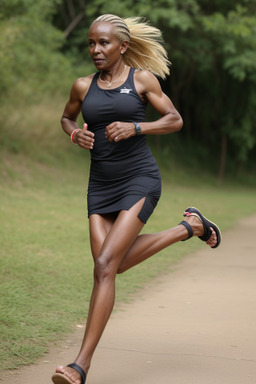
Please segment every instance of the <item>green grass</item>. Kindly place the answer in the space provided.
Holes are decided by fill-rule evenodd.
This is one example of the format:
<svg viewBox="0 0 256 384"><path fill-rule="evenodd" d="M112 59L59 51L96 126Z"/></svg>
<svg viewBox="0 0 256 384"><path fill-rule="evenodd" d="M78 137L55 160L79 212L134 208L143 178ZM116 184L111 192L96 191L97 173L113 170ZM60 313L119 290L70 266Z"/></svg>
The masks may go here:
<svg viewBox="0 0 256 384"><path fill-rule="evenodd" d="M24 158L16 158L19 170L18 176L14 177L14 171L9 158L9 166L12 171L10 180L1 186L1 211L0 215L1 235L1 285L0 289L1 301L1 348L0 353L1 369L11 369L23 364L31 363L45 352L50 343L58 339L71 330L75 322L83 322L86 317L92 283L92 271L93 265L89 247L86 205L86 188L88 172L88 161L76 163L79 157L72 155L68 164L56 163L51 169L34 162L30 169ZM250 214L256 206L255 190L240 188L231 188L205 187L199 183L195 186L178 186L169 182L163 185L163 196L153 216L145 228L145 232L155 232L176 225L181 219L181 213L188 206L193 205L198 206L218 223L223 230L233 226L239 218ZM173 263L204 244L193 238L192 241L178 244L163 251L156 256L125 274L117 277L117 301L126 301L131 299L138 288L160 273L165 273L171 270Z"/></svg>
<svg viewBox="0 0 256 384"><path fill-rule="evenodd" d="M1 233L0 266L1 273L0 292L1 301L0 322L1 347L0 352L0 369L13 369L33 362L45 353L49 345L74 329L74 324L85 322L91 292L93 263L90 252L86 203L86 193L89 168L88 153L72 145L67 137L55 128L59 124L55 113L48 107L48 113L40 125L40 132L34 133L33 141L28 132L24 133L25 121L22 126L15 127L16 118L10 118L9 123L12 130L9 137L5 131L5 144L1 151L2 160L0 166L1 184L0 223ZM238 183L220 188L212 178L203 179L194 174L187 178L181 169L172 169L171 175L164 170L163 195L154 214L145 227L144 232L156 232L175 225L182 219L181 215L184 209L191 205L197 206L210 217L217 222L223 231L235 225L238 219L256 211L256 199L255 188L242 187ZM137 290L152 278L171 271L176 262L186 255L205 245L195 238L188 242L180 243L164 250L154 257L117 278L117 303L132 300ZM23 140L13 143L17 131L24 135Z"/></svg>

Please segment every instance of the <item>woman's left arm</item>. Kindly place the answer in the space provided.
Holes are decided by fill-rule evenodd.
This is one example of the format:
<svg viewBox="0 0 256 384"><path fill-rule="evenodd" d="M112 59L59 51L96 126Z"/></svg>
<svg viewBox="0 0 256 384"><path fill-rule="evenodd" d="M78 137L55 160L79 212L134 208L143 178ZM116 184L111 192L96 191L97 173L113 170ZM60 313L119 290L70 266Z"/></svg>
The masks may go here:
<svg viewBox="0 0 256 384"><path fill-rule="evenodd" d="M151 73L147 71L135 71L135 84L138 92L146 101L152 105L152 107L162 116L158 120L151 122L139 122L141 129L141 134L166 134L178 131L183 127L183 121L178 111L177 111L169 97L163 92L159 82L155 76Z"/></svg>
<svg viewBox="0 0 256 384"><path fill-rule="evenodd" d="M159 135L179 131L182 127L183 123L182 118L167 95L164 94L162 90L159 82L155 76L148 71L135 71L135 86L138 93L144 101L150 103L155 110L161 115L161 118L152 122L138 122L141 128L141 134L146 134ZM136 130L134 124L130 122L123 122L115 121L106 127L106 131L105 135L108 140L117 142L136 135Z"/></svg>

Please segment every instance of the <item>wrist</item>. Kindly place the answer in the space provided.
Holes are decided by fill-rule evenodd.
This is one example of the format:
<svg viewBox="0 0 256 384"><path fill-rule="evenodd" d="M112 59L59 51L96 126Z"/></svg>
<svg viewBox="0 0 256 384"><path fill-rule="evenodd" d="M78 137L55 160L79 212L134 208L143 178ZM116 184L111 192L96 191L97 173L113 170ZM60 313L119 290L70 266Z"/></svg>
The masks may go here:
<svg viewBox="0 0 256 384"><path fill-rule="evenodd" d="M77 144L77 142L75 140L76 133L80 131L79 127L78 129L74 129L71 134L70 137L72 143Z"/></svg>
<svg viewBox="0 0 256 384"><path fill-rule="evenodd" d="M138 123L133 121L132 123L134 124L135 128L135 135L137 136L141 135L141 128L139 124Z"/></svg>

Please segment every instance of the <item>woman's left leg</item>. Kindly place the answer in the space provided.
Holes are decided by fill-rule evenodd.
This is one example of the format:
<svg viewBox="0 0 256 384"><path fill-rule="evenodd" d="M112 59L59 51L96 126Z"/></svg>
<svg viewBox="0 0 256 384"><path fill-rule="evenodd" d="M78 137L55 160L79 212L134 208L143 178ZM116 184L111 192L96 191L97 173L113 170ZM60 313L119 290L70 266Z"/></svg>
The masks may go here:
<svg viewBox="0 0 256 384"><path fill-rule="evenodd" d="M106 236L104 240L104 231L99 233L99 222L106 222L98 215L92 215L90 218L90 228L92 240L92 249L95 261L94 276L94 284L88 316L85 333L80 351L75 361L84 371L87 374L93 354L103 332L113 308L115 297L115 280L118 268L124 256L137 237L143 227L144 223L137 217L145 200L141 200L128 211L121 211L117 218L113 223L109 222L109 224L106 228ZM74 383L80 384L81 381L80 376L73 368L59 366L56 371L67 377Z"/></svg>

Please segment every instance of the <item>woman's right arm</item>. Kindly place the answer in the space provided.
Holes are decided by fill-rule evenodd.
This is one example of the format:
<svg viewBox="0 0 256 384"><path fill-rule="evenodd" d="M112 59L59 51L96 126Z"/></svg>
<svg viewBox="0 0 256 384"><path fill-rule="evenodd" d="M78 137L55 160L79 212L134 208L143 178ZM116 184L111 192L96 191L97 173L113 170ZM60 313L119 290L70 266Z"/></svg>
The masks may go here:
<svg viewBox="0 0 256 384"><path fill-rule="evenodd" d="M81 110L83 100L89 88L92 78L89 77L77 79L73 85L70 93L70 97L65 107L63 114L61 118L61 124L64 131L66 133L70 136L75 129L80 129L80 130L76 132L73 138L74 142L84 149L92 149L94 142L94 134L90 131L87 130L87 124L84 124L83 130L81 130L78 125L76 120Z"/></svg>

